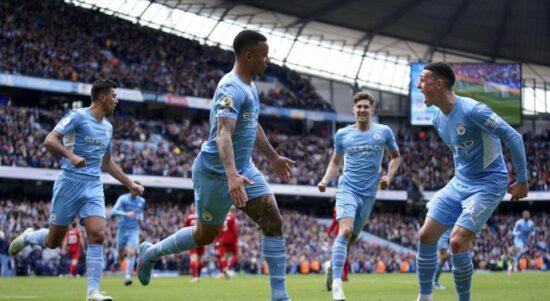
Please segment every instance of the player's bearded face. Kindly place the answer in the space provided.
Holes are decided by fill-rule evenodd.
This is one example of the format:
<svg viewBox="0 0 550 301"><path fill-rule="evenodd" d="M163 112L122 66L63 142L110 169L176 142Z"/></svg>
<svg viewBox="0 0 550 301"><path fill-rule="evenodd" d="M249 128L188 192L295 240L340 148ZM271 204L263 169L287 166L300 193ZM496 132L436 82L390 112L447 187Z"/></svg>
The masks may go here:
<svg viewBox="0 0 550 301"><path fill-rule="evenodd" d="M270 61L268 56L269 48L266 42L259 42L253 49L251 56L251 68L254 75L262 75L267 68Z"/></svg>

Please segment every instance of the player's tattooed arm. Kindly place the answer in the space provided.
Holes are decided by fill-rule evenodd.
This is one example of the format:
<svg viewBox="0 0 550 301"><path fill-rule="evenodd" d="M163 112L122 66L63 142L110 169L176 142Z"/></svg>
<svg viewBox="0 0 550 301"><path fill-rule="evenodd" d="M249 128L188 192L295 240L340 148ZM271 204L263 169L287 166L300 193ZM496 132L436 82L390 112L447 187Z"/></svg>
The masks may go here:
<svg viewBox="0 0 550 301"><path fill-rule="evenodd" d="M233 201L237 207L241 208L245 206L248 199L244 186L246 184L254 184L251 180L239 174L236 168L234 156L234 151L232 141L232 135L237 121L234 119L222 117L217 117L217 130L216 143L221 161L224 167L228 182L229 192Z"/></svg>
<svg viewBox="0 0 550 301"><path fill-rule="evenodd" d="M262 127L258 123L255 145L270 161L272 167L280 179L286 182L290 180L293 175L292 166L295 162L283 156L278 155L275 150L269 142Z"/></svg>
<svg viewBox="0 0 550 301"><path fill-rule="evenodd" d="M236 124L236 120L230 118L218 117L217 120L217 130L216 143L221 161L224 167L226 174L228 177L235 174L238 174L235 164L234 155L234 151L232 143L232 135Z"/></svg>
<svg viewBox="0 0 550 301"><path fill-rule="evenodd" d="M256 136L255 145L260 151L263 154L270 160L274 159L278 156L277 152L275 150L268 140L262 127L258 124Z"/></svg>

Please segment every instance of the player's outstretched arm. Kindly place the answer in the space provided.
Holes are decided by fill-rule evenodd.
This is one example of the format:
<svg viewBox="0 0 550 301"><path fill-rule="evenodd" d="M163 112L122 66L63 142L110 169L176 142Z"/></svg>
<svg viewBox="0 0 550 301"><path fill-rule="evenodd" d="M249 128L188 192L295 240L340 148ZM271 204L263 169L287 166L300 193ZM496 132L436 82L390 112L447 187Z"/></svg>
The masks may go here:
<svg viewBox="0 0 550 301"><path fill-rule="evenodd" d="M48 134L43 144L48 150L51 153L57 156L62 156L67 158L75 167L80 168L86 166L86 162L85 158L76 155L67 149L62 143L63 134L58 131L54 130Z"/></svg>
<svg viewBox="0 0 550 301"><path fill-rule="evenodd" d="M280 179L284 181L289 181L293 174L292 167L296 162L283 156L280 156L272 146L268 140L262 127L258 123L255 145L260 151L263 154L269 159L272 166L274 170Z"/></svg>
<svg viewBox="0 0 550 301"><path fill-rule="evenodd" d="M217 117L217 130L216 143L221 161L224 167L228 183L229 192L234 203L238 207L244 207L248 199L244 186L246 184L254 184L251 180L239 174L236 168L234 157L234 152L231 138L236 124L236 119L221 117Z"/></svg>
<svg viewBox="0 0 550 301"><path fill-rule="evenodd" d="M401 160L399 150L397 149L395 150L391 150L390 153L391 159L388 166L388 171L386 175L381 177L380 181L380 185L382 189L383 189L387 188L393 179L400 165Z"/></svg>
<svg viewBox="0 0 550 301"><path fill-rule="evenodd" d="M329 181L337 175L339 171L343 161L343 153L338 153L334 151L324 176L318 185L318 188L320 192L324 192L325 191Z"/></svg>
<svg viewBox="0 0 550 301"><path fill-rule="evenodd" d="M511 195L511 201L516 201L527 196L528 192L528 181L526 157L523 140L521 135L500 117L484 104L478 104L472 111L471 118L474 123L485 132L495 135L509 148L512 158L512 164L514 168L516 178L516 182L509 186L508 191Z"/></svg>
<svg viewBox="0 0 550 301"><path fill-rule="evenodd" d="M144 187L134 182L126 175L118 164L113 161L110 152L106 152L103 158L102 163L102 167L104 171L108 173L128 188L128 189L141 195L144 191Z"/></svg>

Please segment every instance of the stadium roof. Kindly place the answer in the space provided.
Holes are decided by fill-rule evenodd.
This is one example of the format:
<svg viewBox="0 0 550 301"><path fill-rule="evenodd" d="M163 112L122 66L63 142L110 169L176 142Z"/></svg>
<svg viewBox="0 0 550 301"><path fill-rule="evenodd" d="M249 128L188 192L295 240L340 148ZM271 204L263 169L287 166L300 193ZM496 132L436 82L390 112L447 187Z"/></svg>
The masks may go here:
<svg viewBox="0 0 550 301"><path fill-rule="evenodd" d="M458 50L482 55L493 61L499 58L550 66L550 0L525 0L521 1L505 0L368 0L326 0L304 1L281 0L273 1L258 0L232 1L227 0L228 4L244 4L298 17L287 25L291 26L302 26L314 21L355 29L364 33L355 41L355 45L366 45L372 37L378 34L430 45L429 51L423 57L429 59L432 51L438 49ZM167 1L174 3L179 1Z"/></svg>
<svg viewBox="0 0 550 301"><path fill-rule="evenodd" d="M286 65L295 70L361 86L404 94L409 94L409 62L421 61L474 62L518 62L523 64L524 112L550 112L550 0L526 0L522 1L502 0L329 0L299 1L277 0L273 1L257 0L64 0L71 3L90 8L99 8L102 12L118 16L140 24L201 41L208 44L230 49L234 35L244 28L257 29L268 36L272 61Z"/></svg>

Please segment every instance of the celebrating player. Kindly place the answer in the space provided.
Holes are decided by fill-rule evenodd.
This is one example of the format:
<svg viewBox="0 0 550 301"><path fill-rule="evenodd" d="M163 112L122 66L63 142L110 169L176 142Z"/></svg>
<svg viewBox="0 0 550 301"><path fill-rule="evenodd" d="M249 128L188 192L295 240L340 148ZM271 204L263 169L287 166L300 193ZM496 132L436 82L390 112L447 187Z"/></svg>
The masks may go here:
<svg viewBox="0 0 550 301"><path fill-rule="evenodd" d="M87 234L88 246L86 253L86 263L88 284L87 289L87 301L109 301L111 297L103 295L99 290L99 285L104 265L103 243L106 226L106 220L103 184L100 178L102 169L122 183L129 189L137 194L143 193L144 187L131 181L122 170L119 165L112 160L111 155L112 125L105 117L113 114L118 102L116 95L116 84L109 80L97 80L92 86L91 93L92 103L89 107L71 111L65 115L50 134L46 137L44 145L51 153L62 157L62 171L55 180L49 220L49 228L35 231L29 228L12 242L9 249L9 255L13 256L19 252L28 245L38 245L52 249L60 246L67 230L76 215L82 220Z"/></svg>
<svg viewBox="0 0 550 301"><path fill-rule="evenodd" d="M260 104L256 87L252 81L253 76L262 74L269 62L268 54L269 50L266 37L255 31L243 30L234 38L233 47L235 54L235 62L233 70L221 79L213 98L210 114L210 134L193 165L192 174L197 214L198 218L194 227L183 228L171 236L154 245L142 243L139 250L138 277L143 285L149 284L153 263L162 256L177 253L211 243L217 235L232 204L234 204L258 224L262 231L262 253L269 268L271 292L271 300L290 300L285 287L286 271L286 254L285 243L282 236L282 219L274 196L265 179L252 162L252 152L255 145L270 161L271 165L280 178L285 181L291 178L293 161L277 154L269 142L262 128L258 123Z"/></svg>
<svg viewBox="0 0 550 301"><path fill-rule="evenodd" d="M389 127L371 121L371 117L374 110L374 97L366 92L359 92L353 96L353 111L356 120L355 124L339 129L334 137L334 152L325 174L318 187L321 192L325 191L329 181L338 174L344 160L345 162L343 172L338 181L338 189L336 193L336 217L339 223L339 231L333 245L331 265L332 269L332 292L333 300L345 300L345 296L343 291L341 274L347 255L348 248L354 243L372 209L379 183L383 189L389 185L396 173L400 163L400 154L393 133ZM380 178L379 173L385 148L388 148L391 158L387 174Z"/></svg>
<svg viewBox="0 0 550 301"><path fill-rule="evenodd" d="M450 227L454 227L450 239L452 270L459 301L469 301L473 266L469 250L474 239L481 231L482 227L502 200L508 188L512 201L516 201L527 196L528 191L525 152L521 135L506 123L486 105L472 99L455 95L452 89L455 82L455 75L451 67L444 63L433 63L425 65L417 86L425 96L425 103L429 106L435 105L439 109L434 115L433 124L443 141L452 149L455 165L455 174L448 184L435 195L431 202L424 225L420 230L417 260L419 291L418 301L432 301L432 284L437 264L437 242L442 234ZM508 175L501 148L501 141L509 147L512 155L512 161L517 181L508 187Z"/></svg>

